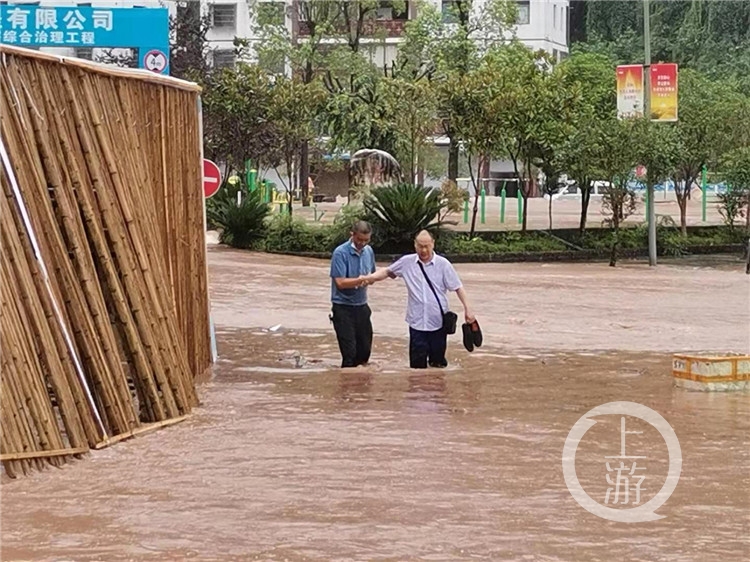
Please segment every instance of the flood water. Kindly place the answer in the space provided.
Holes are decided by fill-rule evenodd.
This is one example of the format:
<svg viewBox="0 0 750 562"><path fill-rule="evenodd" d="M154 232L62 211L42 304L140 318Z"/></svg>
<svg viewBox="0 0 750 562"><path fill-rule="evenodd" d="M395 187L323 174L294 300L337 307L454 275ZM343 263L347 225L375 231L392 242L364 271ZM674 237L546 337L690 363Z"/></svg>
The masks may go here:
<svg viewBox="0 0 750 562"><path fill-rule="evenodd" d="M671 352L706 349L747 352L748 283L738 268L689 268L661 266L657 272L636 265L623 267L617 277L602 265L458 266L485 332L485 345L469 355L456 335L450 339L447 370L409 371L403 316L403 288L395 282L370 289L376 335L372 367L340 371L336 343L326 317L326 263L215 251L211 253L211 274L219 356L212 380L201 387L202 406L184 423L94 453L82 461L2 484L2 560L154 560L384 561L525 560L562 561L743 561L750 558L750 393L690 393L672 386ZM602 519L579 507L564 484L561 453L570 429L588 410L610 401L633 401L654 409L668 421L679 439L683 461L680 480L672 496L656 512L664 518L646 523L620 523ZM621 452L621 416L602 416L580 443L575 466L582 488L601 505L609 488L606 462ZM665 481L669 459L664 439L646 422L627 416L627 454L642 458L641 504L653 497ZM674 310L671 287L683 286L684 308ZM608 299L607 287L620 284L627 299ZM492 283L512 290L491 292Z"/></svg>

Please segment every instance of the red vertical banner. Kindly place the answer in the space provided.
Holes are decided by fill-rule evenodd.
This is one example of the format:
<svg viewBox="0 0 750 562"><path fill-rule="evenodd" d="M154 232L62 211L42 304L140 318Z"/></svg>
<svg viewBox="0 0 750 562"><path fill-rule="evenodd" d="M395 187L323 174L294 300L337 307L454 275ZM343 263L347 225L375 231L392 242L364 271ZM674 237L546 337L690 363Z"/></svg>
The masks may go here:
<svg viewBox="0 0 750 562"><path fill-rule="evenodd" d="M671 63L664 63L662 64L653 64L650 68L650 101L651 117L652 121L673 122L678 120L678 68L677 64Z"/></svg>
<svg viewBox="0 0 750 562"><path fill-rule="evenodd" d="M617 109L618 119L643 116L644 98L644 83L643 66L639 65L621 65L617 67Z"/></svg>

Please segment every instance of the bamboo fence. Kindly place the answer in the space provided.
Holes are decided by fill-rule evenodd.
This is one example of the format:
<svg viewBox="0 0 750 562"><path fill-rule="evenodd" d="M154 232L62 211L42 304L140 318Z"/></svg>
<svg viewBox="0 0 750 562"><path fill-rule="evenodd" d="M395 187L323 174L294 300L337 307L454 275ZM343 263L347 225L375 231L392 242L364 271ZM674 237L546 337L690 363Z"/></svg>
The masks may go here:
<svg viewBox="0 0 750 562"><path fill-rule="evenodd" d="M199 94L198 86L141 71L128 71L0 45L0 251L0 402L0 454L6 474L12 477L50 465L58 466L70 458L184 418L197 403L194 380L210 366L211 356L205 244Z"/></svg>

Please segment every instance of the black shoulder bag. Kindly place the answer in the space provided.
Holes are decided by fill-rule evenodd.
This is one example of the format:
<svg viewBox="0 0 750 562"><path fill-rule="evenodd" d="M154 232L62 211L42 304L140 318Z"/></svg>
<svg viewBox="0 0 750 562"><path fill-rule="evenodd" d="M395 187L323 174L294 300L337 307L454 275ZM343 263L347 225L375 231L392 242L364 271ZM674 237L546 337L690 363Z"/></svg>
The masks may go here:
<svg viewBox="0 0 750 562"><path fill-rule="evenodd" d="M425 278L437 301L442 317L442 327L446 334L454 334L456 330L458 315L451 311L444 312L440 301L436 291L425 270L421 261L417 262Z"/></svg>

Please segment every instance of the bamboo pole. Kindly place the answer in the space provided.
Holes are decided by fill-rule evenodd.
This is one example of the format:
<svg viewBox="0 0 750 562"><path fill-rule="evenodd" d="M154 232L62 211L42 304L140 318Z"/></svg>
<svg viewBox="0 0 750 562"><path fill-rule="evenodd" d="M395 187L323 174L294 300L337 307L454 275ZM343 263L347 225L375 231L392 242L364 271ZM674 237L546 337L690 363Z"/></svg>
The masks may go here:
<svg viewBox="0 0 750 562"><path fill-rule="evenodd" d="M97 399L101 404L100 411L104 413L108 430L118 433L134 427L138 423L119 359L111 350L115 348L108 320L105 326L102 318L107 314L101 299L91 293L91 286L81 282L90 276L75 275L70 257L84 259L83 248L89 245L78 239L77 223L80 219L77 212L72 210L65 185L70 185L69 181L63 182L63 170L57 167L55 155L61 153L51 148L54 129L42 123L42 111L46 114L49 121L49 114L43 104L32 108L32 101L27 97L28 108L27 121L32 124L33 140L39 153L39 161L33 162L39 174L50 188L49 195L33 190L29 201L32 214L38 217L37 222L43 225L40 238L46 254L56 266L60 291L68 295L68 322L72 327L90 378L94 383ZM37 94L43 89L37 80L32 79L29 84ZM56 205L53 211L51 196L55 198ZM63 230L58 229L58 218ZM85 262L81 267L91 266ZM88 287L89 299L85 295Z"/></svg>
<svg viewBox="0 0 750 562"><path fill-rule="evenodd" d="M94 449L99 450L110 446L124 440L141 435L166 427L179 423L187 419L187 416L180 416L180 417L164 420L144 425L138 428L122 434L110 438L95 445Z"/></svg>
<svg viewBox="0 0 750 562"><path fill-rule="evenodd" d="M70 456L63 452L108 444L180 421L197 402L194 380L211 362L204 232L198 87L157 79L153 74L118 71L0 46L0 123L2 163L0 170L1 259L0 382L1 459L9 477L63 462ZM127 382L133 380L134 397ZM140 425L142 419L157 423Z"/></svg>
<svg viewBox="0 0 750 562"><path fill-rule="evenodd" d="M36 451L27 453L10 453L0 455L0 461L4 462L13 460L49 458L63 456L79 456L90 451L85 447L83 448L77 448L53 450Z"/></svg>

